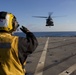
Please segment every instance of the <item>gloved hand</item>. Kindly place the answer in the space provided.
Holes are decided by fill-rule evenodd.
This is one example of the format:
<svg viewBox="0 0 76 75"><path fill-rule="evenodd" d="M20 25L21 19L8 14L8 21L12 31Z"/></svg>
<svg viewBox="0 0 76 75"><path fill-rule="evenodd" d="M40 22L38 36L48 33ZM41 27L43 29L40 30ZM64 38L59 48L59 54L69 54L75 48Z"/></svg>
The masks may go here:
<svg viewBox="0 0 76 75"><path fill-rule="evenodd" d="M25 33L30 32L26 27L22 26L20 29L22 30L20 31L23 31Z"/></svg>

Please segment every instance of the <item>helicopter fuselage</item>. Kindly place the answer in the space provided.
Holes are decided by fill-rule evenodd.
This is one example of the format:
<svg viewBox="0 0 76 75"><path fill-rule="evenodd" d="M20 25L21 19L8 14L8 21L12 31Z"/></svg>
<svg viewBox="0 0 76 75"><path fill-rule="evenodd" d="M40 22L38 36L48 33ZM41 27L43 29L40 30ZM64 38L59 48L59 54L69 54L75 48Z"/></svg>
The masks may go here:
<svg viewBox="0 0 76 75"><path fill-rule="evenodd" d="M46 26L54 26L53 20L51 19L46 19Z"/></svg>

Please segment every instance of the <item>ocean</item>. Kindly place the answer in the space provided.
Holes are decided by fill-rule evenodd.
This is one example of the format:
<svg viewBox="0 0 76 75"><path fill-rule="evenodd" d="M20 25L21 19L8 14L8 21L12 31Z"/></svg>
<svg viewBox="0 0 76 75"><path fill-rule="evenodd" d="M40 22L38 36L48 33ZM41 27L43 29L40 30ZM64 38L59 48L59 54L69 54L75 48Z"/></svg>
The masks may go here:
<svg viewBox="0 0 76 75"><path fill-rule="evenodd" d="M72 31L68 32L33 32L33 34L37 37L76 37L76 31ZM15 32L14 35L22 37L23 37L27 36L22 32Z"/></svg>

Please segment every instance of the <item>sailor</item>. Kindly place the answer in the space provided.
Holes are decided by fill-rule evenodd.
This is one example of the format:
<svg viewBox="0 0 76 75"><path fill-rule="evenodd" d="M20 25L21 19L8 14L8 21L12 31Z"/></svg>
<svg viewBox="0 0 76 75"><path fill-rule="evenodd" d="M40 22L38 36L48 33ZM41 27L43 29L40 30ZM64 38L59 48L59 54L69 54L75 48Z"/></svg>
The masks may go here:
<svg viewBox="0 0 76 75"><path fill-rule="evenodd" d="M26 59L28 56L30 54L37 48L38 44L38 42L36 38L33 33L29 31L26 27L23 26L20 28L22 32L24 32L26 36L24 37L23 37L12 35L13 32L17 30L15 29L17 29L19 25L15 16L11 13L3 11L1 11L0 14L0 75L25 75L26 71L23 66L24 66L25 63L26 65Z"/></svg>

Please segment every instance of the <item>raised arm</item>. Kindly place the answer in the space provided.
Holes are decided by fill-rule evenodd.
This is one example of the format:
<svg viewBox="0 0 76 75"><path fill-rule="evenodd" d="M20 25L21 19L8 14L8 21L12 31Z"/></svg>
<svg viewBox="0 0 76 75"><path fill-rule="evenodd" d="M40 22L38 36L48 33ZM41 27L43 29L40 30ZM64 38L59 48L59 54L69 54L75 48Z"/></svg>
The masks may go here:
<svg viewBox="0 0 76 75"><path fill-rule="evenodd" d="M26 35L26 37L19 37L19 57L22 64L25 60L26 60L27 56L33 52L33 50L34 52L38 45L38 42L34 34L27 29L27 28L23 26L20 28Z"/></svg>

